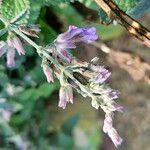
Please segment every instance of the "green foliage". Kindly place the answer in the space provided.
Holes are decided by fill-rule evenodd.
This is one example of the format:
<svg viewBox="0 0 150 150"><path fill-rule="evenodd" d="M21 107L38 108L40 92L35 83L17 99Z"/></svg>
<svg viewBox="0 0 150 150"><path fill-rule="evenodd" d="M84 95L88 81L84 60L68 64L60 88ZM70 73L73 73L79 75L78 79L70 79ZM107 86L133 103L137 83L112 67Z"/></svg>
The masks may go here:
<svg viewBox="0 0 150 150"><path fill-rule="evenodd" d="M30 2L30 13L28 21L28 25L29 24L35 23L40 13L40 12L42 5L41 0L29 0Z"/></svg>
<svg viewBox="0 0 150 150"><path fill-rule="evenodd" d="M67 3L71 1L69 0L42 0L40 1L44 3L42 4L49 5L59 5L61 3Z"/></svg>
<svg viewBox="0 0 150 150"><path fill-rule="evenodd" d="M114 0L114 1L122 10L126 12L133 9L134 7L138 5L138 3L142 0Z"/></svg>
<svg viewBox="0 0 150 150"><path fill-rule="evenodd" d="M29 0L5 0L5 2L4 0L0 6L0 13L3 14L3 17L10 21L11 20L13 19L24 11L28 10L27 11L27 14L23 17L24 18L20 20L20 23L27 23L27 20L29 16L28 16L30 12L29 9L30 11L30 4Z"/></svg>

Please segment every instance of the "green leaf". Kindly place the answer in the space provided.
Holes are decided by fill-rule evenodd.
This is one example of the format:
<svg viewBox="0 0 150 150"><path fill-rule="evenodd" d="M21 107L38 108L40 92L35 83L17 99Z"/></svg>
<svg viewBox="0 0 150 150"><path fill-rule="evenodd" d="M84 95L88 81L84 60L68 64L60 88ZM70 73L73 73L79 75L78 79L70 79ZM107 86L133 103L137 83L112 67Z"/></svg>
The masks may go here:
<svg viewBox="0 0 150 150"><path fill-rule="evenodd" d="M53 91L54 93L54 89L55 91L58 86L58 82L54 82L56 83L45 83L40 86L36 92L36 96L39 97L44 97L45 98L51 95L52 93Z"/></svg>
<svg viewBox="0 0 150 150"><path fill-rule="evenodd" d="M98 10L99 7L97 5L93 0L79 0L79 2L83 3L85 6L95 10Z"/></svg>
<svg viewBox="0 0 150 150"><path fill-rule="evenodd" d="M22 92L21 92L18 94L17 99L21 102L25 102L26 104L26 101L35 101L42 97L46 98L47 97L52 94L53 91L58 87L58 83L57 82L53 83L49 84L51 83L45 83L41 85L37 88L33 88L33 86L31 89L27 89Z"/></svg>
<svg viewBox="0 0 150 150"><path fill-rule="evenodd" d="M40 0L46 5L59 5L61 3L69 3L71 1L69 0Z"/></svg>
<svg viewBox="0 0 150 150"><path fill-rule="evenodd" d="M58 82L54 82L56 83L48 84L50 83L45 83L41 85L37 88L25 89L24 91L19 93L15 99L21 103L23 107L20 114L18 115L13 116L12 122L17 124L18 122L19 124L30 118L34 107L37 100L39 100L41 98L45 98L51 95L54 90L58 87Z"/></svg>
<svg viewBox="0 0 150 150"><path fill-rule="evenodd" d="M8 123L7 123L1 119L0 120L0 133L4 135L6 137L14 135L13 134L13 132L11 128Z"/></svg>
<svg viewBox="0 0 150 150"><path fill-rule="evenodd" d="M21 21L23 19L25 18L23 17L26 17L28 10L29 9L26 9L22 11L16 16L14 17L16 18L14 18L9 22L14 23Z"/></svg>
<svg viewBox="0 0 150 150"><path fill-rule="evenodd" d="M43 3L42 4L41 0L30 0L30 13L28 21L28 24L32 24L35 23L40 13L41 8Z"/></svg>
<svg viewBox="0 0 150 150"><path fill-rule="evenodd" d="M18 22L21 23L27 23L27 20L29 16L28 16L30 12L29 13L30 8L30 4L29 0L4 0L1 5L0 8L0 12L3 16L3 17L9 21L10 21L17 17L18 15L19 14L24 11L27 11L27 14Z"/></svg>

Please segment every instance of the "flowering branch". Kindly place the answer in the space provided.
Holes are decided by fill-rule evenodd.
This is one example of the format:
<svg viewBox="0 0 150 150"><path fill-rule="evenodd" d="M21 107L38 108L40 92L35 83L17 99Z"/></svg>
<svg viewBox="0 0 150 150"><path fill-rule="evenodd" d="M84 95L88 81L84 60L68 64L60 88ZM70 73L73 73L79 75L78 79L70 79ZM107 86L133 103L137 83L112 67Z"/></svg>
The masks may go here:
<svg viewBox="0 0 150 150"><path fill-rule="evenodd" d="M0 19L6 26L6 23L9 28L10 35L7 40L7 43L3 41L0 44L0 56L7 52L7 63L8 67L13 67L15 64L14 58L15 56L15 49L20 55L26 53L22 46L21 42L18 37L13 34L12 35L12 31L21 37L37 50L36 51L42 59L42 65L43 71L46 77L48 82L53 82L53 76L59 79L61 86L59 94L59 101L58 106L65 109L68 102L73 103L73 95L72 88L76 89L78 93L85 97L90 97L92 100L91 105L97 109L100 107L106 113L104 122L103 131L109 135L116 147L122 143L122 139L112 125L114 113L112 112L117 111L122 112L122 106L118 105L114 100L118 98L118 91L111 89L105 82L111 73L106 69L102 66L98 65L98 58L92 59L89 63L80 61L69 53L68 53L67 49L71 48L75 48L77 42L90 42L95 41L98 37L96 34L96 29L93 27L89 27L79 28L75 26L71 25L68 30L64 33L60 34L54 41L45 47L39 46L27 36L24 34L30 35L34 34L39 31L38 27L34 25L30 26L15 25L11 23L9 25L0 15Z"/></svg>

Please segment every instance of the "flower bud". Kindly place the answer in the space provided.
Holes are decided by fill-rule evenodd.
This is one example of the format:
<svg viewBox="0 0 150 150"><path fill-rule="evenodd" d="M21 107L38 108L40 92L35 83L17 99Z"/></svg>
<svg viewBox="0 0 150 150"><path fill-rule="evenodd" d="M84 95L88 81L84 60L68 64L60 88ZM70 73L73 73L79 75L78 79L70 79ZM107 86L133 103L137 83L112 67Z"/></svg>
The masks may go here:
<svg viewBox="0 0 150 150"><path fill-rule="evenodd" d="M73 103L73 96L72 87L69 85L65 86L61 86L59 93L59 102L58 106L63 108L64 110L66 107L67 102L69 102Z"/></svg>
<svg viewBox="0 0 150 150"><path fill-rule="evenodd" d="M71 86L69 84L67 87L68 98L68 102L72 103L73 105L73 91Z"/></svg>
<svg viewBox="0 0 150 150"><path fill-rule="evenodd" d="M25 51L19 38L18 37L14 37L11 42L12 42L12 43L14 47L14 49L15 47L19 55L22 55L20 54L25 55Z"/></svg>
<svg viewBox="0 0 150 150"><path fill-rule="evenodd" d="M54 81L51 68L46 64L43 64L42 68L43 66L43 71L47 79L47 82L50 83L50 82L54 82Z"/></svg>
<svg viewBox="0 0 150 150"><path fill-rule="evenodd" d="M98 83L103 83L111 74L107 69L103 68L102 68L95 79L95 81L93 82Z"/></svg>
<svg viewBox="0 0 150 150"><path fill-rule="evenodd" d="M113 127L112 122L112 117L109 115L105 115L104 123L103 127L103 131L106 133Z"/></svg>
<svg viewBox="0 0 150 150"><path fill-rule="evenodd" d="M121 144L123 140L122 139L114 128L111 128L108 132L108 136L109 136L116 147L118 147L120 144L121 146Z"/></svg>
<svg viewBox="0 0 150 150"><path fill-rule="evenodd" d="M112 99L117 99L119 94L119 91L117 90L111 90L109 94L109 95L111 98Z"/></svg>

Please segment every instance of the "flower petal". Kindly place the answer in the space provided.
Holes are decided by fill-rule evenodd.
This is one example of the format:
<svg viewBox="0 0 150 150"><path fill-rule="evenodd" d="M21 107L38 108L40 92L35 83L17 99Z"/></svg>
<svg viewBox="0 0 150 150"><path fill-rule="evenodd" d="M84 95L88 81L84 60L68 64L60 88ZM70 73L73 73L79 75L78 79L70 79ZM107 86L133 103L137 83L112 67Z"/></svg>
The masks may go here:
<svg viewBox="0 0 150 150"><path fill-rule="evenodd" d="M54 82L54 81L51 68L47 65L45 64L41 67L43 67L43 71L47 79L47 82L51 83L49 82Z"/></svg>
<svg viewBox="0 0 150 150"><path fill-rule="evenodd" d="M17 37L15 37L12 39L12 43L13 45L16 49L19 55L22 55L20 54L25 55L25 51L19 38Z"/></svg>

